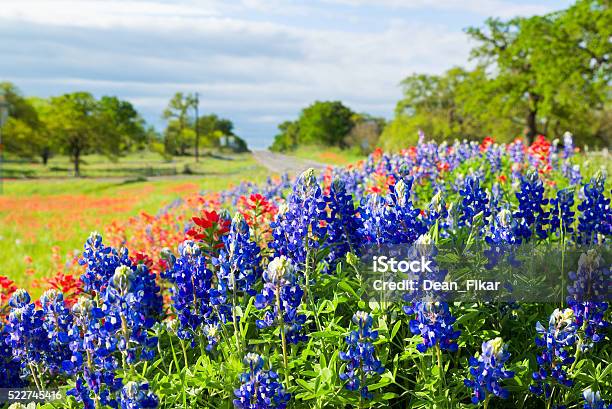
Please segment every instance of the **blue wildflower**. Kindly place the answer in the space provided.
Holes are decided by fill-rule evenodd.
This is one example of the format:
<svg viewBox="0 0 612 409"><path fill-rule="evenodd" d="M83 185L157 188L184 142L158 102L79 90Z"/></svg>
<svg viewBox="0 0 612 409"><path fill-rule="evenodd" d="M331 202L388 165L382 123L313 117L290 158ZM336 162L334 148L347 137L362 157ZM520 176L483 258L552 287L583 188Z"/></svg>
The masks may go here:
<svg viewBox="0 0 612 409"><path fill-rule="evenodd" d="M594 392L588 387L583 393L584 402L583 409L612 409L612 404L606 404L601 397L599 391Z"/></svg>
<svg viewBox="0 0 612 409"><path fill-rule="evenodd" d="M461 333L459 330L455 331L452 324L457 320L450 313L448 304L443 302L433 302L421 301L412 303L414 304L402 308L407 315L416 315L416 318L411 320L409 324L411 332L415 335L421 335L423 342L417 345L417 350L423 353L429 349L438 346L443 350L454 352L458 349L457 339Z"/></svg>
<svg viewBox="0 0 612 409"><path fill-rule="evenodd" d="M574 204L574 190L567 188L558 191L556 197L550 200L551 208L551 216L550 220L551 232L553 233L558 231L568 235L574 231L573 227L575 213L571 210Z"/></svg>
<svg viewBox="0 0 612 409"><path fill-rule="evenodd" d="M545 239L547 235L546 227L549 223L549 213L544 210L543 206L548 205L548 200L544 198L544 187L542 182L538 176L537 172L532 170L521 178L520 187L520 191L516 193L519 204L518 209L513 216L518 221L516 235L528 239L535 233L541 239Z"/></svg>
<svg viewBox="0 0 612 409"><path fill-rule="evenodd" d="M485 191L480 185L481 182L479 178L473 175L471 175L466 178L463 186L459 191L462 198L461 207L462 213L459 219L458 226L472 226L473 220L476 215L481 214L484 220L490 215L490 210L488 205L489 200Z"/></svg>
<svg viewBox="0 0 612 409"><path fill-rule="evenodd" d="M142 409L157 408L159 403L157 396L149 389L149 384L146 382L138 382L130 381L124 386L121 391L119 403L121 409Z"/></svg>
<svg viewBox="0 0 612 409"><path fill-rule="evenodd" d="M590 182L583 187L584 199L577 207L580 212L578 229L579 235L579 241L585 244L599 243L603 240L597 236L600 235L606 237L612 234L612 212L610 208L610 198L604 197L605 183L605 178L601 172L596 177L592 178Z"/></svg>
<svg viewBox="0 0 612 409"><path fill-rule="evenodd" d="M233 391L236 397L233 401L234 407L240 409L261 409L276 408L281 409L286 408L291 396L290 394L285 391L280 382L278 374L272 370L263 370L264 360L260 355L253 353L248 353L245 357L244 362L249 367L249 371L244 373L240 376L241 384L240 388Z"/></svg>
<svg viewBox="0 0 612 409"><path fill-rule="evenodd" d="M320 186L315 176L313 169L308 169L296 180L292 192L285 205L281 206L275 221L271 225L273 238L269 245L274 251L274 256L285 256L291 258L299 268L306 268L306 262L310 263L315 251L318 250L327 232L323 222L326 218L324 201Z"/></svg>
<svg viewBox="0 0 612 409"><path fill-rule="evenodd" d="M266 309L262 320L257 320L256 325L260 329L276 326L281 329L281 334L286 337L287 342L295 344L306 339L305 335L301 334L302 326L306 320L306 316L298 312L304 292L299 285L296 278L294 265L288 257L282 256L274 259L269 263L263 275L264 287L261 293L257 294L254 305L259 310Z"/></svg>
<svg viewBox="0 0 612 409"><path fill-rule="evenodd" d="M353 315L352 321L358 325L359 329L352 332L344 339L348 346L348 352L341 351L339 356L343 361L348 361L343 371L339 375L341 380L346 381L345 388L351 391L355 391L359 390L362 398L367 399L372 399L374 395L368 390L367 379L372 376L384 373L384 368L380 361L376 359L374 355L375 351L372 342L378 338L378 332L372 330L373 318L367 312L359 311Z"/></svg>
<svg viewBox="0 0 612 409"><path fill-rule="evenodd" d="M565 367L574 363L574 357L571 353L571 347L576 343L576 326L574 314L571 309L560 310L556 309L550 316L548 328L545 328L539 321L536 325L536 330L539 335L536 339L536 346L542 348L542 352L537 357L538 370L531 375L536 384L530 386L530 391L537 395L544 395L548 400L552 393L552 387L551 385L555 383L567 387L571 387L574 383L568 377Z"/></svg>
<svg viewBox="0 0 612 409"><path fill-rule="evenodd" d="M215 318L215 312L212 307L210 290L212 286L213 275L207 266L207 259L201 249L195 241L187 240L179 246L180 257L176 258L170 254L165 255L171 267L162 275L173 284L171 289L173 305L179 324L177 334L179 338L193 340L195 335L199 333L201 325Z"/></svg>
<svg viewBox="0 0 612 409"><path fill-rule="evenodd" d="M360 231L363 225L353 201L353 197L347 192L344 181L337 179L332 182L329 194L325 196L325 202L327 215L325 219L327 226L328 234L326 242L331 251L326 258L329 269L333 271L336 267L339 260L343 259L349 251L358 255L359 248L361 241Z"/></svg>
<svg viewBox="0 0 612 409"><path fill-rule="evenodd" d="M473 389L472 403L477 404L485 400L490 394L505 399L508 397L508 391L501 386L500 382L505 379L514 378L514 372L506 370L504 366L510 356L506 345L500 337L482 343L482 352L478 358L472 357L469 359L470 369L470 373L473 379L464 379L465 386Z"/></svg>

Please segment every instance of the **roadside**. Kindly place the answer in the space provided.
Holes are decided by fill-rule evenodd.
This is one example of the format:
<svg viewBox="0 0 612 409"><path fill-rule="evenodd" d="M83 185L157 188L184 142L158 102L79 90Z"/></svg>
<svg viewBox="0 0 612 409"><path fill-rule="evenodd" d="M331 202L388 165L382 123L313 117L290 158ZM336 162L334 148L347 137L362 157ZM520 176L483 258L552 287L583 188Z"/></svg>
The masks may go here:
<svg viewBox="0 0 612 409"><path fill-rule="evenodd" d="M329 165L327 164L308 159L298 158L297 157L269 151L262 150L258 150L253 152L253 157L257 162L271 171L280 174L288 173L294 175L298 174L309 168L313 168L317 170L323 170Z"/></svg>

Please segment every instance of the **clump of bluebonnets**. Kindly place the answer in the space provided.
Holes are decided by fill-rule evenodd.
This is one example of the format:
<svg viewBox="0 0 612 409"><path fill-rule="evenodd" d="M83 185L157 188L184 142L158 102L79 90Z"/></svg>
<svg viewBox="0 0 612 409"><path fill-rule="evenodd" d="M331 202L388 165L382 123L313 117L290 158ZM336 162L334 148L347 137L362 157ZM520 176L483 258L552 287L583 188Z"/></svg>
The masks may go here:
<svg viewBox="0 0 612 409"><path fill-rule="evenodd" d="M402 308L407 315L416 315L409 323L411 332L422 337L422 342L417 345L417 351L424 353L429 349L437 346L442 350L454 352L458 349L457 339L462 332L454 329L453 325L456 319L450 312L448 304L444 302L430 301L418 301Z"/></svg>
<svg viewBox="0 0 612 409"><path fill-rule="evenodd" d="M372 399L373 395L368 388L368 381L371 377L384 372L384 368L380 361L376 359L374 346L372 342L378 340L378 331L372 330L373 322L372 316L366 312L362 311L358 311L352 316L352 321L358 326L357 330L351 331L345 340L349 350L340 352L339 358L347 362L345 367L339 376L341 380L346 381L345 388L351 391L359 391L361 398L366 399Z"/></svg>
<svg viewBox="0 0 612 409"><path fill-rule="evenodd" d="M506 345L500 337L482 343L482 352L478 358L472 357L469 360L471 378L465 379L464 384L473 390L472 403L477 404L480 402L489 400L491 396L499 397L504 399L508 398L508 390L501 386L501 381L514 377L514 372L507 370L504 366L510 356Z"/></svg>
<svg viewBox="0 0 612 409"><path fill-rule="evenodd" d="M536 344L541 350L537 358L538 369L532 375L534 382L530 387L530 391L537 395L543 395L547 399L551 398L552 391L552 387L557 384L566 387L571 387L574 383L569 377L567 373L568 366L574 362L573 347L576 341L576 332L577 328L573 311L569 308L563 310L557 309L551 314L547 329L538 321L536 325L536 330L539 335L535 340Z"/></svg>
<svg viewBox="0 0 612 409"><path fill-rule="evenodd" d="M234 407L240 409L259 409L276 408L281 409L286 408L291 396L283 387L276 372L272 370L263 370L264 360L260 355L253 353L248 353L244 359L244 363L249 367L248 371L240 375L241 386L233 392L236 398L233 401Z"/></svg>
<svg viewBox="0 0 612 409"><path fill-rule="evenodd" d="M295 265L285 255L274 259L269 263L266 270L263 274L264 287L255 299L255 308L262 310L266 310L261 320L257 320L256 324L259 329L271 327L279 327L284 341L295 343L306 340L306 336L302 334L302 327L306 320L306 316L299 311L304 293L297 280L295 272Z"/></svg>

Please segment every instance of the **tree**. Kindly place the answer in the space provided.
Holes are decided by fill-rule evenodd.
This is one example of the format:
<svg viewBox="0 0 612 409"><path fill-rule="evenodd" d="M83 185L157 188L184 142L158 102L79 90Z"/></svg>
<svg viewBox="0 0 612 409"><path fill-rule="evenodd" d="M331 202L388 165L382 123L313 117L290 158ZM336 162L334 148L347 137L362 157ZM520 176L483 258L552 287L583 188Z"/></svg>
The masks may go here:
<svg viewBox="0 0 612 409"><path fill-rule="evenodd" d="M100 149L104 140L99 131L101 127L99 109L95 99L91 94L84 92L76 92L51 98L48 121L47 125L56 142L59 149L69 155L74 166L74 175L79 177L81 159L82 155L91 151ZM109 138L107 141L113 142Z"/></svg>
<svg viewBox="0 0 612 409"><path fill-rule="evenodd" d="M37 100L24 98L18 88L9 82L0 83L0 91L5 97L9 107L9 114L7 122L3 130L4 136L3 142L7 151L24 158L31 158L40 156L45 166L51 153L50 141L49 140L36 108Z"/></svg>
<svg viewBox="0 0 612 409"><path fill-rule="evenodd" d="M105 142L103 146L110 149L110 153L114 155L118 155L124 152L137 149L143 149L146 145L146 134L144 121L130 102L121 100L114 96L103 96L98 103L98 113L102 129L99 131L104 134Z"/></svg>
<svg viewBox="0 0 612 409"><path fill-rule="evenodd" d="M192 139L195 140L195 134L191 128L191 122L189 116L189 109L195 106L196 101L194 96L190 94L185 95L178 91L169 102L167 107L164 111L163 115L164 119L168 120L168 124L165 133L165 145L167 152L175 154L185 155Z"/></svg>
<svg viewBox="0 0 612 409"><path fill-rule="evenodd" d="M320 144L328 146L336 146L345 147L344 138L350 131L354 124L352 118L354 113L339 101L315 101L314 103L303 110L298 121L299 131L299 138L298 142L304 144Z"/></svg>
<svg viewBox="0 0 612 409"><path fill-rule="evenodd" d="M298 144L299 134L299 126L297 121L285 121L278 125L279 133L275 137L273 144L270 146L270 150L280 152L288 151L292 150L296 148Z"/></svg>
<svg viewBox="0 0 612 409"><path fill-rule="evenodd" d="M592 111L603 109L609 93L611 44L609 39L612 35L612 13L605 0L580 0L568 9L560 12L526 18L515 18L508 21L488 18L484 28L470 28L466 31L479 44L472 50L472 55L489 75L490 84L487 88L490 98L496 102L496 106L479 106L473 103L472 108L482 110L486 109L503 113L518 113L525 128L526 137L530 142L538 133L545 133L568 126L576 126L577 122L589 121Z"/></svg>

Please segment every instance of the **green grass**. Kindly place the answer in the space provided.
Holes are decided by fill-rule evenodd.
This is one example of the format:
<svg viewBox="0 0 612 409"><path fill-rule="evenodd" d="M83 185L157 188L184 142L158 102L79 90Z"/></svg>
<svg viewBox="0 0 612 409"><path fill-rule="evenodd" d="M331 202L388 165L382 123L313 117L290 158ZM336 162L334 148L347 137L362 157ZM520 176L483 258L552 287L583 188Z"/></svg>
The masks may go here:
<svg viewBox="0 0 612 409"><path fill-rule="evenodd" d="M45 170L34 164L22 164L23 171L34 170L40 179L13 179L4 182L4 193L0 198L0 275L6 275L19 285L29 287L33 280L53 274L52 249L56 245L62 258L76 249L80 250L88 234L93 230L103 231L114 220L122 221L143 211L153 214L166 205L181 197L201 191L220 191L245 180L262 181L270 172L257 164L250 154L238 154L224 158L204 157L198 165L193 163L193 158L180 158L168 163L153 155L131 156L114 163L97 156L88 157L87 174L102 176L97 178L52 178L54 171ZM189 166L196 171L196 175L165 176L145 178L125 169L137 169L141 163L148 163L155 169ZM68 161L64 158L56 158L49 166ZM35 271L30 274L24 273L29 267ZM26 262L26 257L31 257L32 261L30 265Z"/></svg>
<svg viewBox="0 0 612 409"><path fill-rule="evenodd" d="M366 158L366 155L361 154L357 149L348 149L344 150L336 147L321 147L312 145L314 146L300 146L294 151L286 153L290 155L305 159L313 160L319 162L334 165L346 165Z"/></svg>
<svg viewBox="0 0 612 409"><path fill-rule="evenodd" d="M145 151L134 153L124 157L111 159L101 155L85 155L81 161L81 177L92 178L144 177L163 176L173 176L185 174L192 174L203 175L230 172L240 170L244 167L244 161L236 160L251 155L245 154L221 154L210 152L204 153L197 164L192 157L175 157L166 159L156 153ZM73 178L73 165L68 157L64 156L51 157L46 167L38 161L27 161L10 157L6 158L3 168L4 178Z"/></svg>

